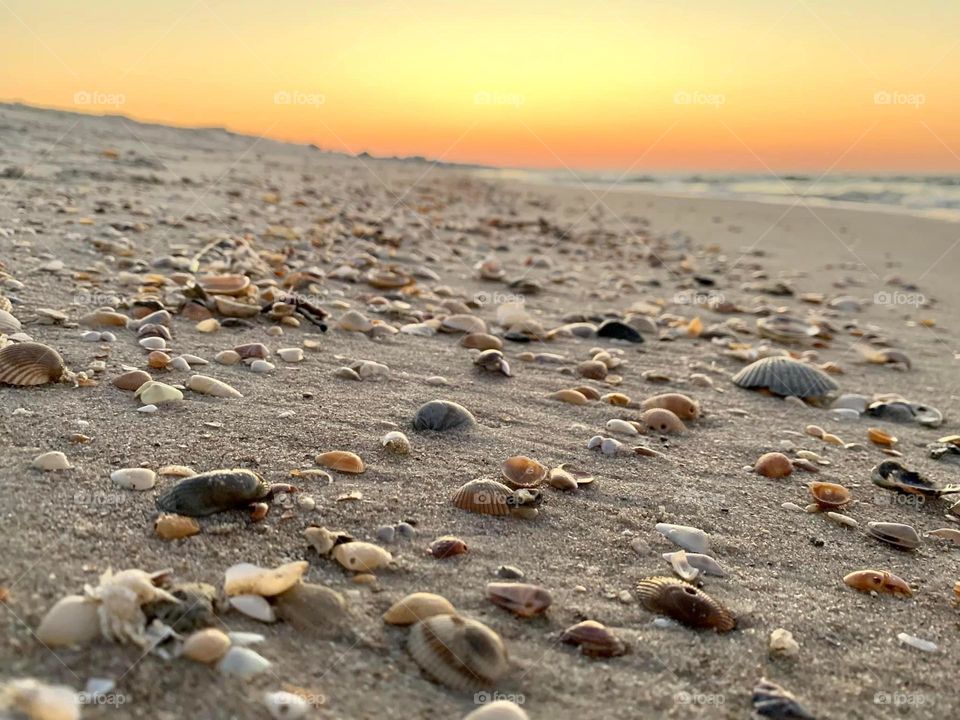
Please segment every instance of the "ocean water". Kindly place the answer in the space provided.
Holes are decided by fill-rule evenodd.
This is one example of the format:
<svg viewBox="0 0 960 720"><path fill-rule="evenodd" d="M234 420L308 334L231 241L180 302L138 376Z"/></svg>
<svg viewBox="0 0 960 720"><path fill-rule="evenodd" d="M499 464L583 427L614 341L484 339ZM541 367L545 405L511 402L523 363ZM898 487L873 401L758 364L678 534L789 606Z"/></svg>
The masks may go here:
<svg viewBox="0 0 960 720"><path fill-rule="evenodd" d="M960 221L960 175L832 175L827 176L792 174L775 177L769 174L678 173L674 174L623 174L615 172L507 171L509 176L542 183L569 185L586 185L595 190L614 187L621 190L634 190L659 194L754 200L789 204L802 202L812 206L837 206L907 213Z"/></svg>

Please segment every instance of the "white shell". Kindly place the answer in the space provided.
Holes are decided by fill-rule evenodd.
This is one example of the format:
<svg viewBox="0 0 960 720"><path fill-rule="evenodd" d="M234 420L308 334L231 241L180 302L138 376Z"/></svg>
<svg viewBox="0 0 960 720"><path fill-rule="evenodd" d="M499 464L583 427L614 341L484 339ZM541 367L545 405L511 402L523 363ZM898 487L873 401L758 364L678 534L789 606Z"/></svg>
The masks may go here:
<svg viewBox="0 0 960 720"><path fill-rule="evenodd" d="M49 647L63 647L86 644L100 636L100 626L96 603L89 598L77 595L68 595L56 603L45 615L36 632L37 640Z"/></svg>
<svg viewBox="0 0 960 720"><path fill-rule="evenodd" d="M263 596L247 594L249 595L238 595L231 597L229 601L231 606L239 612L258 621L266 623L271 623L276 621L276 615L273 609L267 600Z"/></svg>
<svg viewBox="0 0 960 720"><path fill-rule="evenodd" d="M124 489L141 491L150 489L154 487L156 482L156 473L152 470L145 468L126 468L112 472L110 478L115 484Z"/></svg>
<svg viewBox="0 0 960 720"><path fill-rule="evenodd" d="M166 343L165 339L161 337L151 336L139 340L138 344L145 349L152 351L166 349Z"/></svg>
<svg viewBox="0 0 960 720"><path fill-rule="evenodd" d="M709 548L709 536L702 530L688 526L676 525L665 523L660 523L655 526L655 530L674 543L685 550L694 553L706 553Z"/></svg>
<svg viewBox="0 0 960 720"><path fill-rule="evenodd" d="M621 442L613 438L604 438L600 445L600 450L604 455L613 456L621 453L624 446Z"/></svg>
<svg viewBox="0 0 960 720"><path fill-rule="evenodd" d="M305 698L293 693L284 691L266 692L263 697L263 701L270 716L276 720L296 720L305 716L310 708L310 704Z"/></svg>
<svg viewBox="0 0 960 720"><path fill-rule="evenodd" d="M392 555L386 550L374 544L363 542L348 542L336 546L333 551L333 556L344 568L356 572L370 572L386 566L393 560Z"/></svg>
<svg viewBox="0 0 960 720"><path fill-rule="evenodd" d="M272 667L270 661L248 648L235 646L230 648L217 665L217 669L223 674L235 676L245 680L250 679Z"/></svg>
<svg viewBox="0 0 960 720"><path fill-rule="evenodd" d="M178 389L166 384L156 381L151 380L140 386L135 393L135 397L138 397L142 403L147 404L158 405L167 402L171 402L178 401L183 399L183 393Z"/></svg>
<svg viewBox="0 0 960 720"><path fill-rule="evenodd" d="M231 386L215 378L197 374L190 377L186 383L186 387L195 392L221 398L243 398L242 394Z"/></svg>
<svg viewBox="0 0 960 720"><path fill-rule="evenodd" d="M936 652L938 647L934 642L927 640L902 632L897 635L898 640L903 644L907 645L923 652Z"/></svg>
<svg viewBox="0 0 960 720"><path fill-rule="evenodd" d="M639 435L639 432L635 426L627 421L619 419L610 419L605 426L606 430L612 433L620 434L630 436L634 436Z"/></svg>
<svg viewBox="0 0 960 720"><path fill-rule="evenodd" d="M689 566L704 574L725 577L727 573L723 566L713 558L708 555L696 553L689 553L682 550L670 553L663 553L662 557L673 565L679 555L683 555Z"/></svg>
<svg viewBox="0 0 960 720"><path fill-rule="evenodd" d="M406 435L399 431L392 431L385 434L381 439L382 446L391 451L398 454L409 454L410 450L410 442Z"/></svg>
<svg viewBox="0 0 960 720"><path fill-rule="evenodd" d="M592 450L600 447L604 440L603 436L595 435L588 440L586 447Z"/></svg>
<svg viewBox="0 0 960 720"><path fill-rule="evenodd" d="M250 366L252 372L262 374L271 372L276 368L273 364L265 360L259 359L253 361Z"/></svg>
<svg viewBox="0 0 960 720"><path fill-rule="evenodd" d="M51 451L37 456L32 462L32 467L44 471L52 471L69 469L71 466L67 458L64 453L57 451Z"/></svg>
<svg viewBox="0 0 960 720"><path fill-rule="evenodd" d="M181 357L177 357L172 360L168 366L169 369L183 372L191 370L188 362Z"/></svg>
<svg viewBox="0 0 960 720"><path fill-rule="evenodd" d="M17 715L9 716L5 713L2 717L25 717L29 720L79 720L81 716L81 701L77 692L69 686L61 685L48 685L32 678L14 679L0 689L3 691L0 700L4 702L0 710L13 709L20 711Z"/></svg>
<svg viewBox="0 0 960 720"><path fill-rule="evenodd" d="M363 360L355 363L350 367L364 380L379 380L388 378L390 371L388 366L379 362Z"/></svg>
<svg viewBox="0 0 960 720"><path fill-rule="evenodd" d="M264 568L248 563L242 563L232 566L226 570L224 587L226 594L230 596L243 595L258 595L264 597L270 597L281 593L287 590L299 581L306 572L309 566L308 561L298 561L285 564L275 569Z"/></svg>
<svg viewBox="0 0 960 720"><path fill-rule="evenodd" d="M302 361L303 357L303 350L300 348L282 348L277 351L277 355L284 361L294 363Z"/></svg>
<svg viewBox="0 0 960 720"><path fill-rule="evenodd" d="M463 720L529 720L529 716L523 709L513 702L508 700L497 700L483 705L483 706L474 710L465 716Z"/></svg>
<svg viewBox="0 0 960 720"><path fill-rule="evenodd" d="M106 639L121 642L131 642L145 648L149 643L146 630L146 618L141 608L143 604L158 600L163 600L174 603L180 603L179 599L154 584L158 576L139 569L130 569L115 573L109 569L100 576L99 584L94 588L85 585L85 594L98 602L97 610L100 622L101 632Z"/></svg>

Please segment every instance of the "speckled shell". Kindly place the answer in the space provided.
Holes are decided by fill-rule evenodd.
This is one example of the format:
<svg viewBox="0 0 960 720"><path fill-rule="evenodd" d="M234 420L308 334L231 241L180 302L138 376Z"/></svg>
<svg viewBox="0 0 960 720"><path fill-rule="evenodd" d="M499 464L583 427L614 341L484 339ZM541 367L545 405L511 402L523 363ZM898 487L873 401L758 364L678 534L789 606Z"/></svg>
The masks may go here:
<svg viewBox="0 0 960 720"><path fill-rule="evenodd" d="M39 343L28 342L11 344L0 349L0 384L20 386L34 386L59 381L64 377L66 370L62 358L54 349Z"/></svg>
<svg viewBox="0 0 960 720"><path fill-rule="evenodd" d="M453 504L461 509L478 513L499 516L510 515L511 507L507 500L513 496L511 489L498 481L480 478L467 482L457 490L453 497Z"/></svg>
<svg viewBox="0 0 960 720"><path fill-rule="evenodd" d="M544 613L552 602L551 594L546 589L536 585L522 583L504 582L493 582L486 585L486 593L489 600L499 606L506 609L519 617L528 618Z"/></svg>
<svg viewBox="0 0 960 720"><path fill-rule="evenodd" d="M463 691L494 688L509 669L509 660L502 640L496 632L480 622L455 615L437 615L418 622L410 631L407 647L412 657L425 673L438 682L454 690Z"/></svg>
<svg viewBox="0 0 960 720"><path fill-rule="evenodd" d="M224 469L201 473L184 479L169 489L157 498L156 504L159 509L165 512L189 516L204 516L223 511L245 507L265 497L269 492L269 486L257 473L244 469Z"/></svg>
<svg viewBox="0 0 960 720"><path fill-rule="evenodd" d="M638 599L650 611L660 615L664 615L692 628L713 630L717 632L728 632L736 627L736 620L732 613L721 604L706 593L687 583L672 577L650 577L642 580L637 586Z"/></svg>
<svg viewBox="0 0 960 720"><path fill-rule="evenodd" d="M802 398L814 398L823 397L838 389L837 383L825 373L811 365L783 357L771 357L755 361L738 372L731 380L740 387L750 389L766 389L778 396L794 396Z"/></svg>
<svg viewBox="0 0 960 720"><path fill-rule="evenodd" d="M459 404L447 401L435 400L424 404L418 410L413 420L413 428L418 431L427 430L441 431L465 429L472 427L476 424L476 420L468 410Z"/></svg>
<svg viewBox="0 0 960 720"><path fill-rule="evenodd" d="M582 654L591 657L613 657L622 655L627 652L627 645L605 626L598 622L591 620L586 620L565 629L561 635L561 642L578 646Z"/></svg>

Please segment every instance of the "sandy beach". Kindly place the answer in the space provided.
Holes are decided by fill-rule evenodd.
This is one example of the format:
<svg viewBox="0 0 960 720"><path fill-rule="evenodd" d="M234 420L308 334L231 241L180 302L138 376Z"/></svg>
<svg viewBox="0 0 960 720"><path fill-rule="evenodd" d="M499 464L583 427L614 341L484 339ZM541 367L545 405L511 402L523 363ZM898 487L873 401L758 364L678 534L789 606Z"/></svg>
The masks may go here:
<svg viewBox="0 0 960 720"><path fill-rule="evenodd" d="M405 649L408 631L380 619L393 602L412 592L435 592L501 635L514 667L487 695L516 700L532 718L742 718L751 715L751 691L763 676L788 689L817 718L956 717L960 611L953 604L960 545L923 534L960 525L946 498L910 504L871 482L871 468L890 457L867 439L870 426L897 436L898 461L941 485L960 482L960 466L929 457L927 444L958 431L960 224L882 212L677 197L490 180L456 167L352 157L214 130L189 130L3 104L0 108L0 289L26 334L58 351L69 369L97 380L92 386L0 387L0 517L2 521L0 680L29 677L81 690L90 678L113 679L112 701L84 706L83 718L266 718L263 693L299 687L315 702L307 718L461 718L477 708L478 696L446 688L427 678ZM345 632L262 623L229 609L216 618L222 630L262 633L255 650L272 664L248 682L184 658L170 659L100 638L79 648L47 648L34 635L47 610L65 595L81 593L108 569L172 570L173 581L222 585L226 568L243 561L267 567L309 560L305 581L341 592L354 620ZM296 289L330 314L326 333L304 318L296 328L261 315L207 334L171 306L169 355L192 354L211 362L190 371L149 369L155 381L181 386L196 371L228 383L243 396L223 399L190 392L150 414L110 381L129 368L148 369L135 329L113 328L114 342L84 342L81 319L105 304L133 318L128 301L155 275L243 272L215 251L203 256L195 273L188 262L207 245L241 239L259 255L250 279L264 287L308 270L316 280ZM200 534L165 542L155 535L156 498L178 480L165 475L143 493L119 488L109 477L120 468L193 467L196 471L243 467L300 491L274 500L267 518L255 523L243 509L199 518ZM744 390L730 381L747 363L729 353L763 346L832 364L839 394L894 395L938 408L945 420L938 428L869 418L841 421L827 409ZM653 528L660 522L700 528L728 575L699 577L703 589L737 615L737 629L723 634L658 623L636 594L641 578L674 574L661 555L678 549ZM573 493L545 487L537 518L493 517L457 509L450 498L468 480L499 477L505 459L525 455L550 468L573 462L597 478ZM698 402L703 415L677 434L644 433L619 440L657 453L606 456L586 447L611 419L639 421L641 409L595 401L579 407L547 396L583 385L640 401L663 392L684 393ZM494 336L510 334L496 320L506 304L520 302L539 333L502 345L512 376L481 370L457 332L420 336L399 329L466 313L480 319ZM368 585L310 546L302 532L311 525L340 530L388 549L395 561ZM484 593L504 565L553 596L546 614L524 620L493 604ZM777 310L831 326L830 337L798 348L757 336L756 320ZM564 629L586 618L606 624L630 647L621 657L590 659L559 639ZM478 425L465 433L417 432L410 424L420 405L432 400L454 401L471 411ZM811 480L838 483L852 491L853 528L804 510ZM642 344L552 331L568 323L646 318ZM861 568L890 571L914 588L910 598L856 592L842 578ZM750 470L761 454L818 455L820 471L771 480ZM275 368L266 374L213 362L215 354L245 343L265 343ZM864 534L872 521L909 523L924 540L914 552L896 549ZM311 474L317 453L356 452L367 466L363 474ZM391 266L417 281L395 291L371 287L364 274ZM597 347L617 359L605 382L576 375ZM465 555L438 561L425 548L443 535L456 535L470 547ZM911 368L866 362L857 345L902 350ZM386 377L349 381L339 369L362 360L386 364ZM390 329L349 333L336 322L352 310ZM770 654L770 633L787 629L800 647L791 657ZM31 462L48 451L64 452L72 468L42 473ZM394 429L410 438L410 455L391 454L379 439ZM413 525L415 537L384 543L376 531L403 521ZM498 281L478 277L477 266L492 257L504 272ZM816 424L851 446L835 445L804 433ZM936 644L926 653L897 640L902 632ZM277 358L279 348L303 348L302 363ZM859 300L856 310L830 307L843 295ZM736 311L716 313L708 303L731 303Z"/></svg>

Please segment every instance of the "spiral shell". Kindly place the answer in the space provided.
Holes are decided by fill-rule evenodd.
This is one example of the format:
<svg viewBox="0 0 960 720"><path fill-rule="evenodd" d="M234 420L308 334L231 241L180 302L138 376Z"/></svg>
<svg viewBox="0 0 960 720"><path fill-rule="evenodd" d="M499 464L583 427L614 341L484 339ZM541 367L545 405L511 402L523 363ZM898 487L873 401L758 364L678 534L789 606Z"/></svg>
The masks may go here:
<svg viewBox="0 0 960 720"><path fill-rule="evenodd" d="M241 508L266 497L270 491L270 486L257 473L244 469L224 469L205 472L184 479L169 489L157 498L156 505L161 511L182 515L198 517L232 509Z"/></svg>
<svg viewBox="0 0 960 720"><path fill-rule="evenodd" d="M60 355L53 349L40 343L28 342L11 344L0 349L0 384L19 386L33 386L62 381L68 372Z"/></svg>
<svg viewBox="0 0 960 720"><path fill-rule="evenodd" d="M758 360L745 367L732 378L733 383L745 389L765 389L778 396L794 396L802 398L816 398L823 397L838 389L837 383L825 373L813 366L785 357L771 357Z"/></svg>
<svg viewBox="0 0 960 720"><path fill-rule="evenodd" d="M511 511L511 506L508 502L508 498L512 498L513 494L510 488L503 484L494 480L481 478L469 481L459 488L453 496L453 504L461 509L478 513L499 516L509 515Z"/></svg>
<svg viewBox="0 0 960 720"><path fill-rule="evenodd" d="M698 629L709 629L722 633L734 629L736 622L734 615L720 603L701 590L680 580L669 577L651 577L641 580L637 587L638 598L648 610L657 614L667 616L687 626Z"/></svg>
<svg viewBox="0 0 960 720"><path fill-rule="evenodd" d="M462 691L493 688L509 669L509 662L506 649L500 636L494 631L482 623L456 615L437 615L418 622L411 630L407 645L408 650L415 661L428 676L453 690Z"/></svg>

